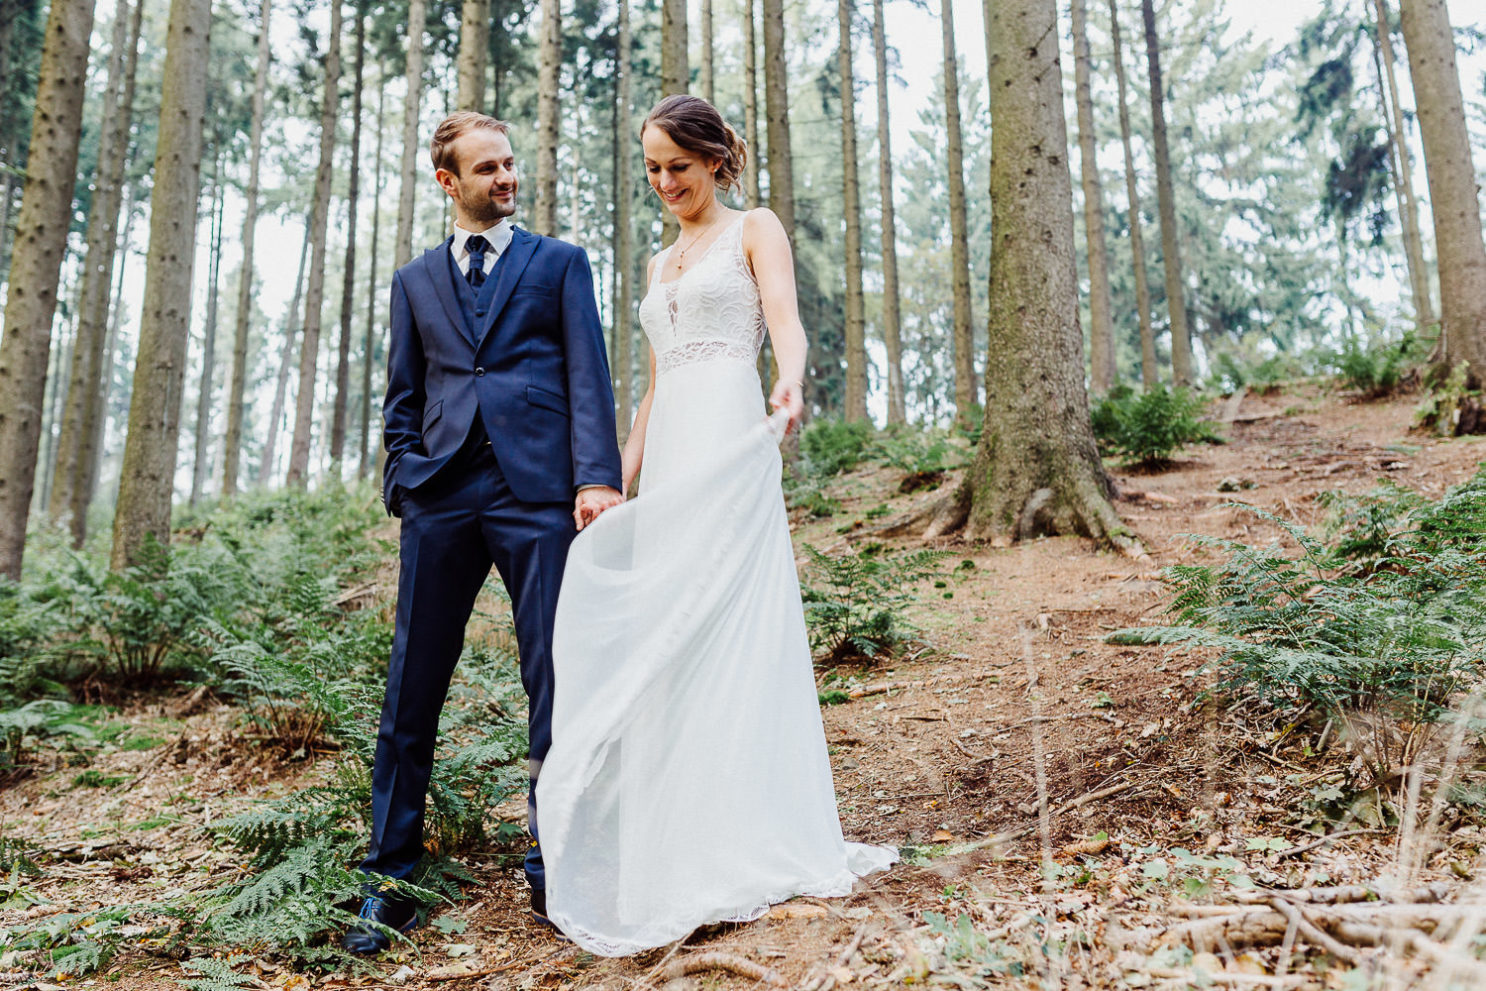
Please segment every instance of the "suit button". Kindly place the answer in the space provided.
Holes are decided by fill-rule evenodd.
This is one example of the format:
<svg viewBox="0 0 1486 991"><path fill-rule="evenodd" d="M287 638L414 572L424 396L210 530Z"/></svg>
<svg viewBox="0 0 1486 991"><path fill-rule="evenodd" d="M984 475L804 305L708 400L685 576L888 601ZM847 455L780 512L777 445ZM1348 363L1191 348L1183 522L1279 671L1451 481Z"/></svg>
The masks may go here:
<svg viewBox="0 0 1486 991"><path fill-rule="evenodd" d="M483 377L485 374L485 369L482 367L477 367L473 370L476 377Z"/></svg>

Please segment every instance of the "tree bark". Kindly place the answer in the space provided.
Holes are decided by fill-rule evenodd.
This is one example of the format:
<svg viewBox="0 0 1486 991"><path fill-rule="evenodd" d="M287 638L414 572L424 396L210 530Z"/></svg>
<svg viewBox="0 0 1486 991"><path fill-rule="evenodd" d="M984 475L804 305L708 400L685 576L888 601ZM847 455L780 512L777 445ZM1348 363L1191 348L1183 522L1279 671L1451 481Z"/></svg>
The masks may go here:
<svg viewBox="0 0 1486 991"><path fill-rule="evenodd" d="M33 118L27 173L12 254L3 338L0 342L0 395L7 397L0 407L0 574L19 580L27 525L35 483L44 394L61 262L66 246L80 138L90 36L94 17L94 0L53 0L48 16Z"/></svg>
<svg viewBox="0 0 1486 991"><path fill-rule="evenodd" d="M1116 0L1109 0L1114 65L1118 88L1119 114L1122 141L1136 304L1140 332L1142 381L1144 389L1149 390L1158 385L1159 377L1155 354L1150 295L1143 239L1140 201L1131 145L1131 135L1125 75Z"/></svg>
<svg viewBox="0 0 1486 991"><path fill-rule="evenodd" d="M209 445L216 343L223 216L223 193L221 183L221 162L219 157L214 167L211 246L209 260L207 315L204 329L202 367L196 412L193 468L189 504L195 506L203 491L210 462Z"/></svg>
<svg viewBox="0 0 1486 991"><path fill-rule="evenodd" d="M1112 325L1107 249L1104 234L1102 192L1098 169L1091 91L1091 57L1087 35L1086 0L1072 0L1072 24L1075 59L1075 83L1083 198L1089 279L1091 388L1095 395L1102 395L1112 388L1117 378Z"/></svg>
<svg viewBox="0 0 1486 991"><path fill-rule="evenodd" d="M964 177L962 129L960 115L957 58L954 30L952 0L941 0L941 11L949 184L949 201L951 236L951 265L953 292L953 337L955 377L955 401L958 418L965 419L978 399L975 368L971 305L968 227Z"/></svg>
<svg viewBox="0 0 1486 991"><path fill-rule="evenodd" d="M371 469L372 401L372 368L375 356L375 343L378 337L377 319L378 273L380 204L383 187L382 174L383 140L385 113L385 73L379 64L378 81L378 102L374 189L368 272L367 316L362 373L360 407L362 411L361 420L360 457L357 477L365 477Z"/></svg>
<svg viewBox="0 0 1486 991"><path fill-rule="evenodd" d="M714 53L713 0L702 0L701 9L701 29L702 33L700 79L702 94L705 99L715 104Z"/></svg>
<svg viewBox="0 0 1486 991"><path fill-rule="evenodd" d="M285 332L264 449L258 476L259 485L265 485L270 480L274 467L278 436L281 430L288 383L293 363L294 345L298 338L301 304L312 231L311 218L307 218L294 289L286 318Z"/></svg>
<svg viewBox="0 0 1486 991"><path fill-rule="evenodd" d="M40 459L42 478L37 500L37 509L47 506L56 472L59 426L69 390L68 372L75 351L78 305L78 292L74 291L69 317L58 326L58 345L50 356L47 382L44 394L44 406L42 440Z"/></svg>
<svg viewBox="0 0 1486 991"><path fill-rule="evenodd" d="M853 0L838 0L838 70L841 88L842 130L843 206L845 226L845 319L846 376L844 404L845 419L850 422L867 420L868 369L865 342L865 322L862 280L860 200L857 156L852 34Z"/></svg>
<svg viewBox="0 0 1486 991"><path fill-rule="evenodd" d="M151 229L137 359L131 393L130 411L113 532L111 566L115 571L137 563L150 538L167 545L179 438L179 419L190 311L211 20L211 0L172 0L162 81L158 141L151 206Z"/></svg>
<svg viewBox="0 0 1486 991"><path fill-rule="evenodd" d="M555 236L557 232L557 156L560 120L559 90L562 47L561 0L541 0L541 28L539 58L536 193L533 229L538 234Z"/></svg>
<svg viewBox="0 0 1486 991"><path fill-rule="evenodd" d="M115 373L115 357L123 304L124 277L130 251L134 213L131 189L126 189L125 202L123 209L123 227L118 250L118 277L115 282L102 363L96 416L90 424L87 442L85 471L82 484L83 518L73 517L73 534L74 548L80 548L86 537L86 511L96 493L102 459L106 427Z"/></svg>
<svg viewBox="0 0 1486 991"><path fill-rule="evenodd" d="M765 90L766 104L769 188L769 206L778 217L792 242L795 230L795 202L793 184L789 117L787 64L782 0L762 0Z"/></svg>
<svg viewBox="0 0 1486 991"><path fill-rule="evenodd" d="M884 0L874 0L873 38L877 85L877 112L883 289L882 302L882 328L886 353L887 400L887 421L889 425L906 423L906 409L902 371L901 318L899 279L897 260L888 87L889 81L886 54L884 17Z"/></svg>
<svg viewBox="0 0 1486 991"><path fill-rule="evenodd" d="M366 42L366 15L363 3L356 4L355 53L352 91L353 99L351 143L348 170L346 245L343 276L335 393L331 433L331 472L339 481L345 445L350 397L350 355L352 336L352 317L354 311L357 215L360 180L360 151L362 104L361 94L364 75L364 54ZM479 77L483 82L483 66Z"/></svg>
<svg viewBox="0 0 1486 991"><path fill-rule="evenodd" d="M300 357L295 421L286 484L303 488L307 484L321 328L326 245L338 108L343 0L331 0L331 19L322 102L320 145L311 228L310 274L307 288Z"/></svg>
<svg viewBox="0 0 1486 991"><path fill-rule="evenodd" d="M1441 354L1447 369L1467 361L1469 384L1474 388L1486 382L1486 247L1483 243L1476 178L1460 87L1453 34L1444 0L1401 0L1401 22L1413 82L1433 216L1441 301Z"/></svg>
<svg viewBox="0 0 1486 991"><path fill-rule="evenodd" d="M687 0L661 0L662 27L661 48L661 97L688 93L690 80ZM679 222L669 210L662 209L662 246L673 243L679 235Z"/></svg>
<svg viewBox="0 0 1486 991"><path fill-rule="evenodd" d="M1135 554L1138 547L1107 501L1111 488L1095 447L1084 380L1083 339L1079 324L1070 173L1054 0L1027 0L1019 4L999 4L992 10L991 111L993 116L991 181L992 215L991 298L984 429L972 465L951 507L935 529L967 516L967 536L1002 543L1046 533L1079 533Z"/></svg>
<svg viewBox="0 0 1486 991"><path fill-rule="evenodd" d="M1164 109L1164 100L1155 15L1152 0L1141 0L1149 76L1154 154L1167 300L1169 314L1174 384L1180 388L1193 383L1190 339L1179 250L1179 236Z"/></svg>
<svg viewBox="0 0 1486 991"><path fill-rule="evenodd" d="M406 93L404 103L403 140L398 218L393 267L400 268L411 259L415 195L418 181L417 164L419 145L419 123L420 101L423 87L424 29L426 18L426 0L410 0L406 62Z"/></svg>
<svg viewBox="0 0 1486 991"><path fill-rule="evenodd" d="M250 130L249 173L242 236L242 254L235 319L232 372L227 405L228 416L225 440L222 494L223 500L231 500L237 491L241 462L249 337L253 300L255 236L259 202L261 153L267 83L270 69L269 35L273 0L261 0L259 38Z"/></svg>
<svg viewBox="0 0 1486 991"><path fill-rule="evenodd" d="M760 176L761 149L759 145L758 112L757 92L758 88L756 10L755 0L743 0L744 32L744 66L743 93L745 138L748 148L744 179L746 204L748 209L755 209L761 204Z"/></svg>
<svg viewBox="0 0 1486 991"><path fill-rule="evenodd" d="M70 372L70 384L57 447L55 479L48 494L48 514L53 520L65 522L79 548L85 536L88 501L85 483L91 453L92 425L98 417L104 347L108 329L108 317L124 179L128 158L133 86L142 21L142 3L135 2L132 11L122 2L115 12L109 68L102 111L97 178L88 225L77 329Z"/></svg>
<svg viewBox="0 0 1486 991"><path fill-rule="evenodd" d="M1416 323L1421 334L1427 333L1436 321L1430 277L1424 254L1418 204L1413 185L1410 148L1397 85L1391 28L1385 0L1375 0L1377 22L1375 38L1376 50L1381 56L1386 80L1385 115L1390 122L1390 145L1394 158L1400 204L1401 223L1416 312Z"/></svg>
<svg viewBox="0 0 1486 991"><path fill-rule="evenodd" d="M486 70L489 57L491 0L463 0L457 69L458 81L456 109L480 111L486 95Z"/></svg>
<svg viewBox="0 0 1486 991"><path fill-rule="evenodd" d="M618 18L615 64L616 98L616 137L617 153L615 161L613 319L615 330L615 375L618 406L617 417L618 430L622 438L628 435L633 417L634 332L632 327L634 254L630 211L632 199L631 72L631 40L629 0L617 0Z"/></svg>

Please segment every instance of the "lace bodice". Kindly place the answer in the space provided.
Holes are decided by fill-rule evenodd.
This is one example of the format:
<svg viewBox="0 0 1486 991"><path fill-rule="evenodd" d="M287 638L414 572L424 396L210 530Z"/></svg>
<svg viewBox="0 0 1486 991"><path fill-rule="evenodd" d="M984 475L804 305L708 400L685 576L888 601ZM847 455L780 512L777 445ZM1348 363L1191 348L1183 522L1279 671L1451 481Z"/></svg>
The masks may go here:
<svg viewBox="0 0 1486 991"><path fill-rule="evenodd" d="M758 286L745 258L742 240L745 214L741 214L706 249L702 257L678 277L666 283L660 280L674 248L674 243L657 258L648 291L639 308L641 324L656 355L657 373L700 361L731 360L754 363L766 332Z"/></svg>

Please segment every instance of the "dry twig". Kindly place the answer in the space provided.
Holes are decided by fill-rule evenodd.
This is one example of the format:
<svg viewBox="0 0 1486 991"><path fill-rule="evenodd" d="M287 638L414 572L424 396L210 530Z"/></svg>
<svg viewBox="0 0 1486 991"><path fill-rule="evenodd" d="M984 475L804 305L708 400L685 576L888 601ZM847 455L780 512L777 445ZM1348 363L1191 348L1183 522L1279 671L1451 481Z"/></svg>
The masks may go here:
<svg viewBox="0 0 1486 991"><path fill-rule="evenodd" d="M749 979L778 987L785 987L788 983L776 971L732 954L720 952L704 952L676 960L667 966L664 973L669 981L712 970L721 970Z"/></svg>

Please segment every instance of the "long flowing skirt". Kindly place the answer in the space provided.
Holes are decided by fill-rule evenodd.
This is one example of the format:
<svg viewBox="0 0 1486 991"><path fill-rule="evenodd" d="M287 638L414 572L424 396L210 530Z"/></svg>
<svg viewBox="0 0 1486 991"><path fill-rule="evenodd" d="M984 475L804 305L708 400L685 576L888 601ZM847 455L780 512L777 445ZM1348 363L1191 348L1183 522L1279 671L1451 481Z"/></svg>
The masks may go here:
<svg viewBox="0 0 1486 991"><path fill-rule="evenodd" d="M602 955L621 955L671 942L704 923L755 919L775 903L796 895L839 896L849 893L857 876L887 867L897 856L890 848L844 843L839 823L780 482L779 439L783 418L763 418L758 379L751 365L719 360L663 373L650 417L640 497L607 512L575 540L568 558L556 617L553 746L538 777L537 800L550 917L582 947Z"/></svg>

